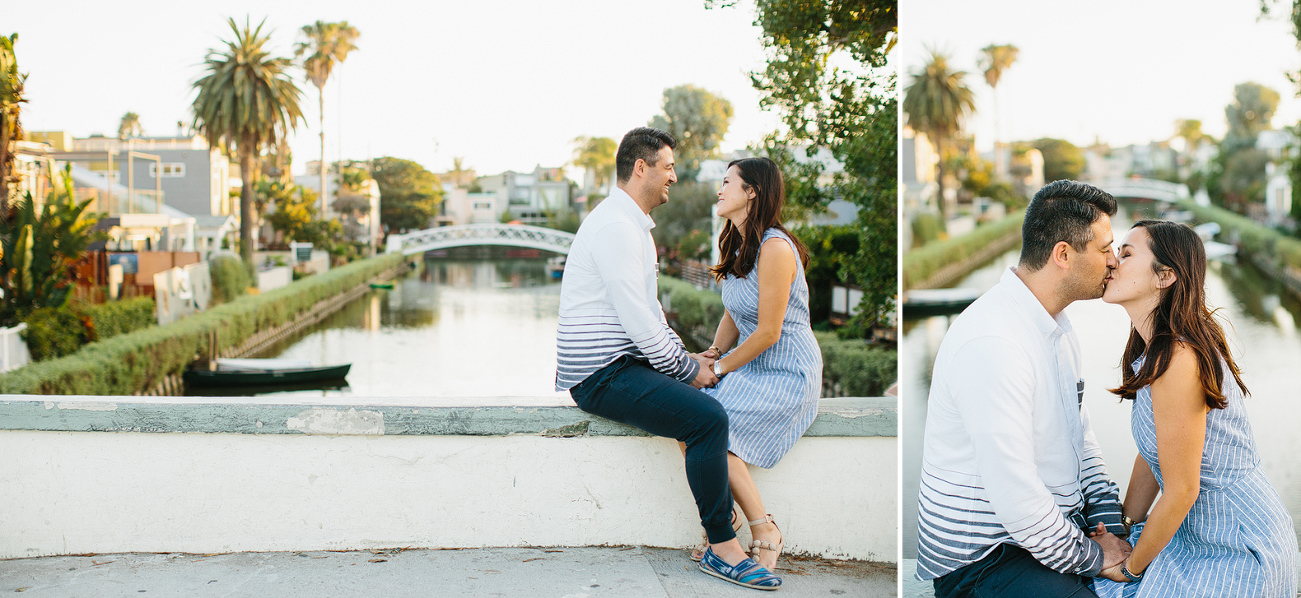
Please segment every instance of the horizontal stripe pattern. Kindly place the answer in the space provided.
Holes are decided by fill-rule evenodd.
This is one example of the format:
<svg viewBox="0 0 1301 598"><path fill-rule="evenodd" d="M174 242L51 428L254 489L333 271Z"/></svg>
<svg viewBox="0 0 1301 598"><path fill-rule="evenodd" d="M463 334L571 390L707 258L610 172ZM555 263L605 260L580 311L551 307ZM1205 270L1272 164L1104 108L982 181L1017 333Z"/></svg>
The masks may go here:
<svg viewBox="0 0 1301 598"><path fill-rule="evenodd" d="M936 356L927 413L919 499L917 579L933 580L981 560L1003 542L1022 547L1044 565L1060 573L1091 576L1101 571L1103 549L1087 535L1100 522L1112 533L1121 533L1119 491L1108 475L1083 402L1079 344L1065 314L1050 315L1011 268L996 285L952 322Z"/></svg>
<svg viewBox="0 0 1301 598"><path fill-rule="evenodd" d="M700 367L686 350L682 340L669 328L657 295L657 256L650 230L655 225L630 196L617 187L606 200L601 202L584 220L570 248L562 278L557 333L557 370L555 387L557 391L569 390L597 371L624 356L630 356L673 378L686 382L696 377Z"/></svg>

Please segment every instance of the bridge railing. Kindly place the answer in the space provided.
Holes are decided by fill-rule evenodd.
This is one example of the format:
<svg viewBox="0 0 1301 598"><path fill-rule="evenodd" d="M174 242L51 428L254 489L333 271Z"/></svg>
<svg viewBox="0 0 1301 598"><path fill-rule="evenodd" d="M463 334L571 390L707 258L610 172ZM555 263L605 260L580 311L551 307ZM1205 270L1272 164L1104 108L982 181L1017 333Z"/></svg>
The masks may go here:
<svg viewBox="0 0 1301 598"><path fill-rule="evenodd" d="M571 233L538 226L489 223L449 226L389 235L387 242L387 251L391 253L415 254L431 250L462 246L485 245L502 245L541 249L558 253L567 254L575 236Z"/></svg>

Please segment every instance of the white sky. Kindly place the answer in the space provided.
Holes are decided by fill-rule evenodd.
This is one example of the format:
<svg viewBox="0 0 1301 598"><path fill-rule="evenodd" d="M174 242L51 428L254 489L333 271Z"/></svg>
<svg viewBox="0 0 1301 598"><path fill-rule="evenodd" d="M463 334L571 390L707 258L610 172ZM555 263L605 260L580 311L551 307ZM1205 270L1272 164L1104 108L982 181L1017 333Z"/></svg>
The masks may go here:
<svg viewBox="0 0 1301 598"><path fill-rule="evenodd" d="M1223 109L1232 101L1234 84L1253 81L1275 89L1282 98L1272 122L1275 128L1295 124L1301 116L1301 104L1284 71L1301 68L1301 54L1287 22L1278 17L1260 21L1258 0L1104 0L1070 3L1035 0L902 0L900 10L901 90L911 83L911 73L928 59L931 46L951 56L950 67L967 71L966 83L977 95L977 113L968 124L982 150L991 148L995 139L992 94L976 62L981 47L1011 43L1021 49L1017 62L1004 74L998 88L1001 140L1019 140L1056 136L1082 146L1098 139L1116 146L1167 139L1173 135L1176 118L1201 119L1204 132L1221 138L1227 127Z"/></svg>
<svg viewBox="0 0 1301 598"><path fill-rule="evenodd" d="M703 0L610 1L595 0L349 1L230 0L214 3L165 1L99 2L27 2L0 0L0 33L19 32L17 52L20 70L29 74L23 120L26 130L65 130L80 138L96 132L115 136L121 115L130 110L139 114L147 135L175 135L177 120L191 122L192 82L203 74L202 62L209 48L223 48L220 39L231 37L225 17L266 19L275 53L289 56L299 28L316 20L348 21L362 33L357 47L325 88L327 160L346 159L392 156L415 160L435 172L450 169L454 156L464 156L466 165L483 174L561 165L573 158L573 138L582 135L618 138L658 113L664 88L694 83L731 101L735 114L722 150L744 148L778 127L778 114L761 110L747 73L764 68L764 54L750 1L737 8L705 10ZM291 139L296 172L303 172L307 161L319 158L317 90L295 70L307 121Z"/></svg>

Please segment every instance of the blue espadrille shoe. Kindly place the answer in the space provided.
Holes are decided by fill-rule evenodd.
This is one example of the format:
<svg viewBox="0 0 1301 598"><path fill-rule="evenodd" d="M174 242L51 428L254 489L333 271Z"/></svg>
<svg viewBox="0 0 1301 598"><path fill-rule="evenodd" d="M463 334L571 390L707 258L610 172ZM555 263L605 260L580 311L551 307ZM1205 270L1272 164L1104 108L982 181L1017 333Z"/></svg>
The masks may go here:
<svg viewBox="0 0 1301 598"><path fill-rule="evenodd" d="M729 565L708 547L699 565L700 570L708 574L748 588L763 590L776 590L781 587L782 582L780 578L756 563L753 559L747 558L735 566Z"/></svg>

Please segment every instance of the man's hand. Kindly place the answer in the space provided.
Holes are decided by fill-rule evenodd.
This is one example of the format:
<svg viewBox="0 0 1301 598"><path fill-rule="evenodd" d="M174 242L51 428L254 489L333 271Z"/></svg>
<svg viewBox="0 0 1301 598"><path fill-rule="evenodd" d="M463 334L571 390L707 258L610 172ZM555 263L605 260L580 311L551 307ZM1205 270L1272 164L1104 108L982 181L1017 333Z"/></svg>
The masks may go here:
<svg viewBox="0 0 1301 598"><path fill-rule="evenodd" d="M1117 564L1111 567L1103 569L1099 576L1121 583L1126 583L1130 581L1121 571L1123 560L1121 564Z"/></svg>
<svg viewBox="0 0 1301 598"><path fill-rule="evenodd" d="M690 384L694 388L699 389L713 386L718 382L718 378L713 374L712 367L715 359L699 354L689 353L690 357L698 363L700 367L696 377Z"/></svg>
<svg viewBox="0 0 1301 598"><path fill-rule="evenodd" d="M1132 546L1127 542L1108 532L1103 524L1099 523L1097 529L1092 535L1092 539L1100 544L1103 551L1103 571L1105 577L1107 571L1114 567L1116 568L1116 573L1120 573L1118 565L1122 563L1132 550Z"/></svg>

